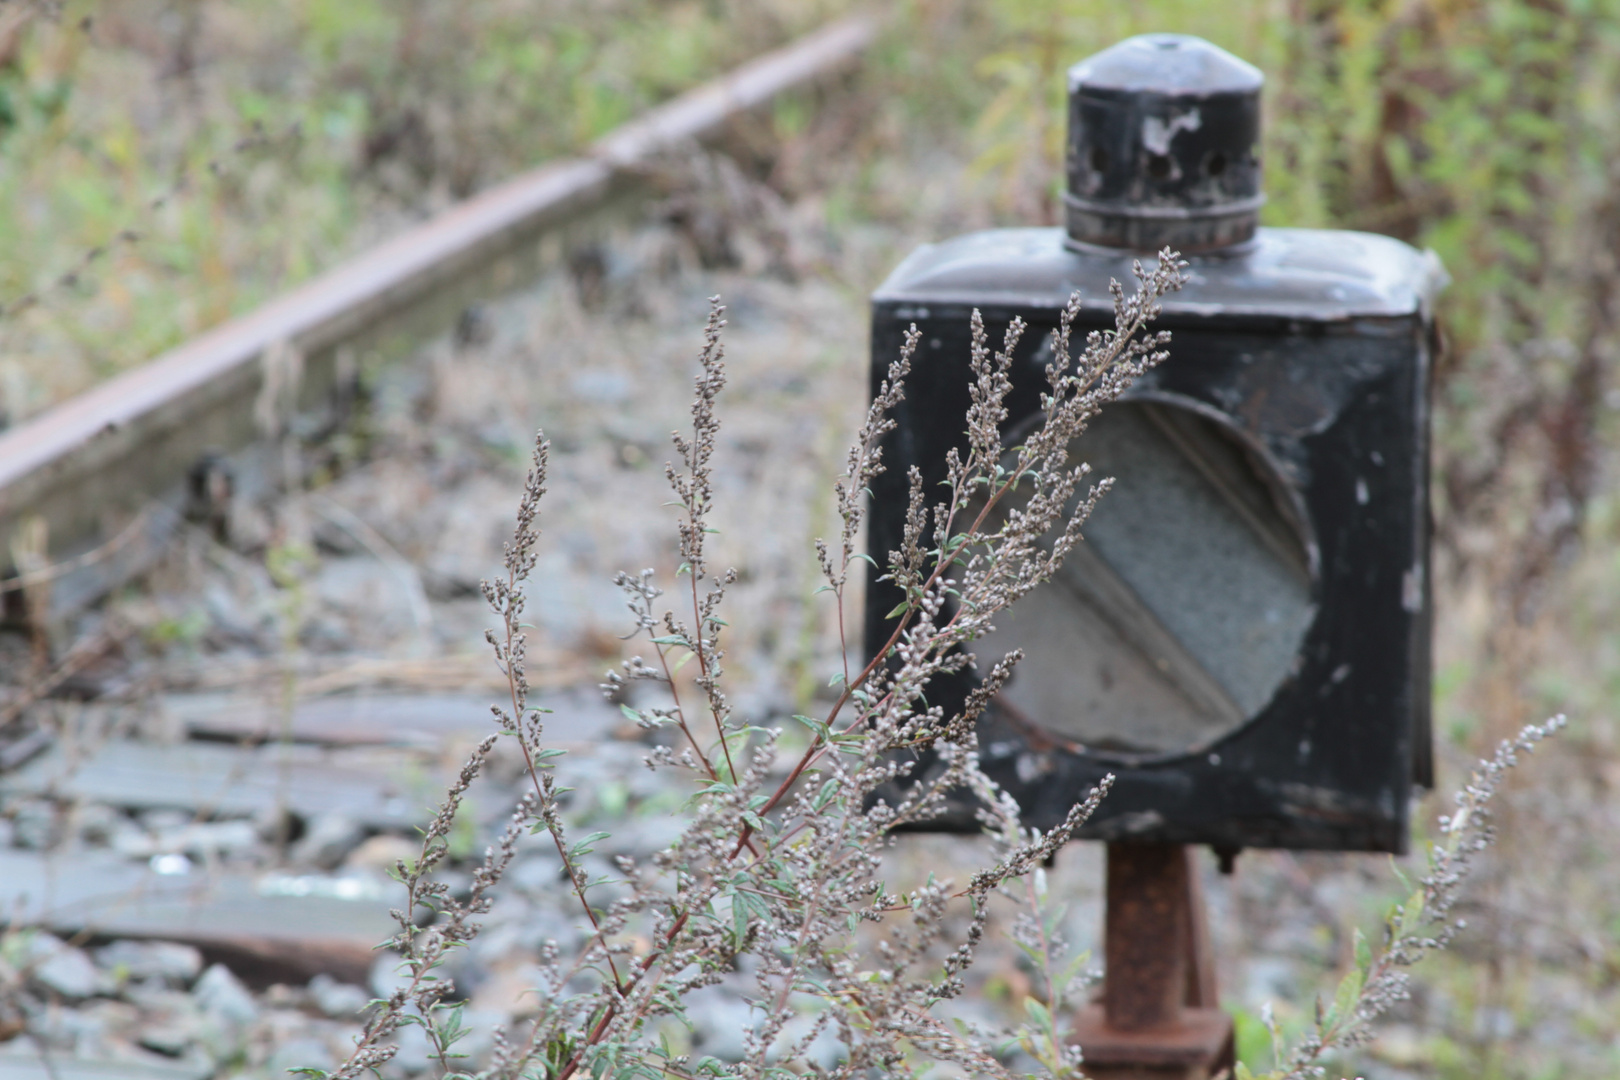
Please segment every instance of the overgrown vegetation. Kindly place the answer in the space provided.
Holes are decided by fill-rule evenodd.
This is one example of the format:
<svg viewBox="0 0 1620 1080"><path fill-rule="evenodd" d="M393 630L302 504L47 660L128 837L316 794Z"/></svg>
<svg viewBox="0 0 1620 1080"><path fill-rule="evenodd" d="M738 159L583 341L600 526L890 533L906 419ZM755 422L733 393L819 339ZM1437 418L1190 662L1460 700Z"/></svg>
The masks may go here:
<svg viewBox="0 0 1620 1080"><path fill-rule="evenodd" d="M738 571L716 571L708 555L720 394L726 383L718 301L706 326L689 436L673 435L678 463L664 469L675 498L680 565L669 602L650 569L617 577L651 659L630 657L602 688L617 696L629 682L652 684L660 704L621 707L641 728L670 735L645 757L646 767L689 773L691 792L680 837L645 863L619 857L616 878L592 879L583 861L609 833L570 836L564 751L547 744L544 709L531 704L525 666L527 581L536 564L550 444L537 436L503 576L482 586L500 625L486 636L509 682L510 700L493 708L499 734L517 742L531 784L461 897L437 879L461 803L499 738L482 740L424 832L419 859L396 866L407 893L390 946L402 956L399 988L374 1008L351 1058L334 1071L301 1070L310 1077L352 1080L393 1061L402 1026L423 1029L434 1075L450 1078L645 1078L923 1075L944 1062L967 1074L1011 1080L1015 1048L1030 1076L1066 1080L1084 1076L1068 1022L1084 957L1068 957L1038 872L1107 797L1112 775L1074 804L1064 821L1045 834L1022 827L1018 804L978 768L977 720L1022 657L985 658L985 680L955 716L927 702L930 680L972 664L971 647L1013 603L1050 580L1080 537L1080 528L1110 485L1067 454L1090 420L1166 354L1169 335L1145 330L1186 265L1166 250L1132 297L1114 284L1115 330L1093 333L1071 359L1070 328L1080 306L1075 295L1055 332L1040 425L1010 451L1002 444L1013 352L1025 326L1016 318L995 351L975 311L967 453L951 452L945 491L934 504L913 466L905 539L884 570L905 592L890 636L863 668L846 647L825 715L794 717L811 736L786 773L774 768L782 729L756 726L734 712L726 691L723 600ZM1412 894L1390 912L1377 950L1357 933L1354 965L1310 1030L1290 1048L1268 1016L1279 1080L1322 1076L1322 1055L1366 1041L1369 1022L1409 994L1404 967L1450 942L1459 887L1472 859L1491 839L1489 802L1518 755L1564 724L1561 717L1503 744L1462 790ZM450 952L474 938L524 832L549 836L587 932L576 956L544 943L537 1016L525 1030L496 1032L489 1062L467 1062L455 1047L468 1033L444 967ZM935 1008L962 994L997 895L1027 906L1012 931L1045 984L1022 1026L999 1035L952 1023ZM960 882L931 874L921 888L890 894L882 866L894 832L941 814L948 791L973 789L999 860ZM824 587L841 612L856 563L868 484L883 470L880 444L902 399L919 333L914 327L875 396L834 492L842 530L836 543L815 541ZM741 1060L691 1056L672 1048L670 1023L687 1023L687 997L739 970L756 984ZM825 1033L839 1048L828 1070L805 1057ZM698 700L684 699L675 672L693 662ZM964 939L947 940L950 910L968 909ZM913 776L917 750L935 753L944 767ZM816 1017L808 1033L790 1033L790 1020L804 1012ZM902 794L894 805L876 796L899 781ZM1021 495L1023 509L1002 515L997 505Z"/></svg>
<svg viewBox="0 0 1620 1080"><path fill-rule="evenodd" d="M820 0L662 3L651 0L483 0L451 5L424 0L301 0L295 3L211 0L40 3L13 0L0 6L0 387L0 424L8 424L244 310L413 219L530 165L577 150L636 112L811 27L844 5Z"/></svg>
<svg viewBox="0 0 1620 1080"><path fill-rule="evenodd" d="M1107 6L1066 0L912 0L901 5L877 61L818 113L792 100L764 119L770 141L745 168L789 196L817 192L829 231L891 228L896 247L873 246L866 280L848 275L859 293L915 238L986 224L1051 220L1062 136L1061 69L1126 34L1170 28L1204 35L1267 70L1267 223L1367 228L1437 249L1455 277L1440 309L1450 346L1438 379L1436 469L1441 546L1440 737L1453 769L1532 715L1567 703L1578 716L1559 786L1572 803L1603 799L1620 785L1612 714L1620 672L1611 632L1620 582L1603 549L1620 537L1612 482L1617 203L1620 13L1614 1L1318 0L1224 6L1165 0ZM472 0L463 4L169 2L35 4L15 0L0 14L0 418L10 424L251 304L417 216L526 164L569 151L641 107L849 6L843 3L585 3ZM1502 861L1487 864L1468 959L1489 961L1441 977L1416 1066L1443 1075L1522 1076L1562 1060L1555 1046L1514 1064L1485 1016L1509 1013L1523 1035L1561 1008L1534 981L1548 949L1528 944L1521 913L1556 927L1576 985L1597 995L1620 969L1620 912L1602 866L1608 854L1573 811L1541 800L1519 811L1524 830L1559 841L1516 848L1510 827ZM954 176L971 164L970 181L919 199L917 175Z"/></svg>
<svg viewBox="0 0 1620 1080"><path fill-rule="evenodd" d="M1016 802L978 768L977 718L1022 659L1016 652L984 666L985 680L955 717L927 703L929 682L975 661L969 651L1007 608L1055 575L1110 481L1090 481L1090 467L1067 456L1089 421L1163 357L1170 335L1145 333L1163 295L1180 286L1183 263L1166 250L1132 297L1115 285L1115 331L1091 333L1079 357L1068 348L1077 295L1054 336L1041 424L1011 451L1002 444L1013 352L1025 326L1015 318L1001 350L993 350L975 312L967 455L950 452L947 489L932 506L914 465L905 540L885 569L905 594L888 640L862 668L846 647L826 714L794 717L811 735L790 768L775 769L783 731L736 715L727 696L724 597L738 570L715 570L709 555L719 395L726 384L719 303L711 308L692 406L692 434L673 436L679 465L666 465L679 531L680 566L669 602L650 570L618 577L649 657L633 656L602 687L618 697L629 683L651 683L659 703L621 707L640 728L668 735L645 759L646 767L690 774L684 832L644 864L620 856L616 878L591 878L584 861L609 832L571 836L565 754L546 739L545 709L531 707L527 673L527 581L537 562L550 444L537 436L503 576L482 586L500 626L487 635L511 695L493 710L498 734L483 738L424 833L420 858L396 867L407 893L390 946L401 955L399 988L374 1006L348 1062L308 1077L353 1080L394 1061L400 1027L423 1029L433 1074L449 1078L645 1078L924 1075L936 1064L1010 1080L1009 1061L1054 1080L1082 1078L1082 1053L1069 1028L1085 954L1070 958L1038 873L1107 796L1110 775L1046 834L1023 827ZM1503 743L1461 791L1411 895L1389 911L1377 950L1356 931L1353 967L1293 1047L1267 1013L1276 1080L1324 1076L1323 1056L1365 1043L1371 1021L1410 994L1405 968L1452 939L1462 876L1492 838L1489 803L1517 758L1564 724L1562 717ZM468 1062L456 1047L469 1034L444 963L475 936L525 831L549 838L586 935L574 956L544 941L536 1017L525 1030L496 1032L489 1062ZM962 883L930 875L921 888L890 894L882 867L895 832L941 814L948 791L974 789L999 859ZM1001 1034L952 1023L935 1008L961 995L997 896L1025 906L1012 931L1043 984L1027 1001L1027 1021ZM838 542L815 541L826 593L841 611L852 578L868 483L884 470L879 446L904 395L919 332L913 328L874 399L834 493L842 527ZM501 736L517 742L531 785L461 896L438 880L462 799ZM687 996L742 971L756 984L740 1062L672 1049L670 1023L687 1023ZM826 1034L838 1048L831 1070L807 1061L807 1050ZM914 777L917 750L933 750L944 767ZM968 908L962 941L946 938L951 909ZM875 795L899 780L903 794L893 806ZM685 700L675 672L697 666ZM808 1033L790 1033L792 1017L815 1016ZM996 513L1012 497L1022 497L1022 512Z"/></svg>

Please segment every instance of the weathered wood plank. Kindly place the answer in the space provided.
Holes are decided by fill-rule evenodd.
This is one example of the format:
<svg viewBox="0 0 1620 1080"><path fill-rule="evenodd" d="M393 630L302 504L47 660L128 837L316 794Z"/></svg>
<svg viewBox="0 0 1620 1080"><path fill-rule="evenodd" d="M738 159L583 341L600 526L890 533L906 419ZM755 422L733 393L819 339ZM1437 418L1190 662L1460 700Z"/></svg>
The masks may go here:
<svg viewBox="0 0 1620 1080"><path fill-rule="evenodd" d="M374 948L395 930L388 897L366 878L343 887L345 879L290 877L196 870L178 875L159 875L144 865L101 850L53 856L34 851L0 850L0 909L10 924L43 926L63 935L86 933L97 938L131 937L170 940L188 943L250 976L306 980L320 971L362 985L375 957Z"/></svg>
<svg viewBox="0 0 1620 1080"><path fill-rule="evenodd" d="M341 746L391 745L439 748L481 737L496 729L489 707L501 701L496 695L368 693L298 700L288 717L275 701L226 693L167 694L160 702L168 717L193 735L222 739L277 740L284 732L293 741ZM608 738L625 723L619 711L589 687L533 696L534 704L553 710L544 719L547 742L557 747L584 748Z"/></svg>
<svg viewBox="0 0 1620 1080"><path fill-rule="evenodd" d="M256 817L286 807L306 816L340 814L370 829L407 830L420 823L432 802L442 795L445 783L437 770L423 770L416 755L402 755L392 768L363 769L328 763L315 748L304 746L241 746L194 742L166 746L114 739L83 760L58 746L0 781L0 798L43 796L90 801L136 810L172 808L208 817Z"/></svg>
<svg viewBox="0 0 1620 1080"><path fill-rule="evenodd" d="M35 1052L24 1048L7 1046L0 1053L0 1080L203 1080L211 1071L205 1066L198 1066L177 1062L173 1064L136 1061L108 1061L74 1058L59 1052L50 1053L48 1062Z"/></svg>

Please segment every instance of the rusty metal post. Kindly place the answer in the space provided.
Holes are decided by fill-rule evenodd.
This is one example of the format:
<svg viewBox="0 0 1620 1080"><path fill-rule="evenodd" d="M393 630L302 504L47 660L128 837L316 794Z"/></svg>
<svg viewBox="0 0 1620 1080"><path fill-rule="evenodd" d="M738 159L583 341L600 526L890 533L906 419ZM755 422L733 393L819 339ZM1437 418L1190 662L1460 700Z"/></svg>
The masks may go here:
<svg viewBox="0 0 1620 1080"><path fill-rule="evenodd" d="M1122 1031L1141 1031L1178 1024L1186 998L1189 925L1187 861L1179 844L1108 845L1107 854L1105 951L1107 963L1103 994L1105 1016L1110 1027Z"/></svg>
<svg viewBox="0 0 1620 1080"><path fill-rule="evenodd" d="M1192 849L1181 844L1108 844L1105 942L1107 963L1101 1001L1083 1008L1075 1032L1085 1057L1085 1072L1095 1080L1210 1080L1233 1063L1232 1020L1218 1009L1206 917Z"/></svg>

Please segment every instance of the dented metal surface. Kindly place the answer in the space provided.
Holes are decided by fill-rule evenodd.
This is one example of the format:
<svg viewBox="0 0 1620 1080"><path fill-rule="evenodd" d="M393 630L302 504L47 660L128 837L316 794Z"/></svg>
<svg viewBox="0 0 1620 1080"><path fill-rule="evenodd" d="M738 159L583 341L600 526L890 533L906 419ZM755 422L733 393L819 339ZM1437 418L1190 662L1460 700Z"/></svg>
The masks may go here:
<svg viewBox="0 0 1620 1080"><path fill-rule="evenodd" d="M1336 324L1358 322L1353 331L1370 336L1400 331L1365 320L1404 319L1426 306L1447 278L1436 257L1386 236L1336 230L1264 228L1247 245L1190 258L1187 286L1164 301L1164 325L1184 325L1187 320L1251 316L1273 326L1294 321ZM952 307L998 305L1058 309L1078 290L1086 310L1111 311L1109 280L1133 286L1132 263L1140 258L1150 268L1154 260L1126 249L1071 247L1061 228L1017 228L974 233L919 248L896 268L874 294L874 304L893 305L896 317L905 319L947 316Z"/></svg>
<svg viewBox="0 0 1620 1080"><path fill-rule="evenodd" d="M1262 73L1211 43L1182 34L1149 34L1128 39L1074 66L1069 73L1066 224L1070 238L1076 242L1152 250L1167 243L1185 252L1209 250L1243 242L1254 235L1264 197L1261 188L1260 128Z"/></svg>
<svg viewBox="0 0 1620 1080"><path fill-rule="evenodd" d="M975 645L975 651L990 658L1021 648L1025 656L999 697L1000 708L1067 740L1071 748L1138 757L1182 753L1208 747L1255 716L1293 669L1301 640L1315 612L1311 594L1314 543L1284 496L1285 481L1264 482L1259 472L1277 473L1218 423L1167 401L1122 402L1097 418L1069 452L1116 483L1088 521L1084 541L1072 550L1054 580L997 619L997 630Z"/></svg>
<svg viewBox="0 0 1620 1080"><path fill-rule="evenodd" d="M1101 1001L1079 1011L1072 1036L1084 1050L1087 1075L1099 1080L1136 1080L1145 1068L1158 1079L1206 1080L1234 1067L1234 1031L1231 1019L1220 1009L1206 916L1192 848L1171 844L1110 843L1107 855L1105 950L1107 964Z"/></svg>
<svg viewBox="0 0 1620 1080"><path fill-rule="evenodd" d="M1388 237L1344 231L1260 227L1259 71L1208 42L1180 35L1147 35L1123 41L1071 68L1065 228L993 229L918 248L873 294L873 390L913 324L922 337L873 492L869 547L877 562L902 545L909 469L920 469L925 491L944 482L947 454L966 450L961 420L970 406L970 314L978 309L993 340L1017 318L1029 327L1013 355L1004 437L1011 446L1038 420L1055 329L1073 294L1081 297L1075 340L1113 327L1112 283L1134 289L1137 262L1163 246L1188 254L1184 288L1163 300L1156 328L1174 332L1168 360L1147 373L1069 449L1119 481L1087 521L1082 542L1052 583L1014 608L974 650L986 666L1016 648L1027 658L981 719L985 770L1015 796L1030 823L1049 828L1108 771L1119 780L1084 835L1112 840L1403 851L1411 784L1430 784L1428 458L1432 304L1447 278L1436 257ZM870 645L887 639L888 614L904 597L880 579L868 588L865 634ZM977 680L971 668L930 685L929 706L956 712ZM940 827L975 828L972 801L964 796Z"/></svg>
<svg viewBox="0 0 1620 1080"><path fill-rule="evenodd" d="M997 706L985 722L984 758L991 775L1008 785L1035 824L1049 824L1107 770L1121 776L1087 836L1251 846L1402 850L1410 786L1428 781L1427 397L1432 299L1446 279L1432 256L1384 236L1313 230L1264 229L1236 251L1193 259L1187 288L1166 300L1160 325L1173 331L1170 358L1130 392L1133 400L1214 425L1253 454L1256 475L1281 492L1276 504L1297 520L1312 612L1289 671L1262 707L1180 753L1120 753L1083 745L1072 728ZM898 547L905 469L916 463L933 485L946 450L962 441L960 418L968 407L968 315L979 308L994 339L1016 315L1030 324L1015 358L1008 431L1036 415L1051 331L1072 290L1083 290L1082 329L1111 326L1108 280L1130 284L1131 252L1074 250L1058 229L1013 229L971 235L921 249L901 264L874 296L874 376L897 354L904 329L915 322L923 334L899 424L885 451L889 472L873 485L872 552ZM866 633L873 641L897 599L880 584L871 589ZM1185 639L1198 628L1180 626L1189 654L1215 658L1221 651ZM968 688L964 681L930 693L947 708ZM1121 575L1140 592L1149 586L1128 570ZM966 803L958 825L972 827Z"/></svg>

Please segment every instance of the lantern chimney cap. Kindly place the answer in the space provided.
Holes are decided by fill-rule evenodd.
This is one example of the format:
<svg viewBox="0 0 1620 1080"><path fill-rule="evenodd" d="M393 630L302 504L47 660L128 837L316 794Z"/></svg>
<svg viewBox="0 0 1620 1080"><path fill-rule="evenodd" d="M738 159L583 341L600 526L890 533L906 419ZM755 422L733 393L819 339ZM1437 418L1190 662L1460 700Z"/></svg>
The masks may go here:
<svg viewBox="0 0 1620 1080"><path fill-rule="evenodd" d="M1235 248L1255 236L1261 204L1260 99L1264 78L1260 70L1206 41L1186 35L1158 34L1129 38L1073 66L1069 72L1066 223L1071 245L1153 252L1167 246L1189 254Z"/></svg>
<svg viewBox="0 0 1620 1080"><path fill-rule="evenodd" d="M1068 76L1071 93L1083 86L1090 90L1173 96L1196 96L1221 93L1254 94L1262 89L1265 77L1258 68L1203 39L1189 35L1164 33L1141 35L1125 40L1070 67Z"/></svg>

